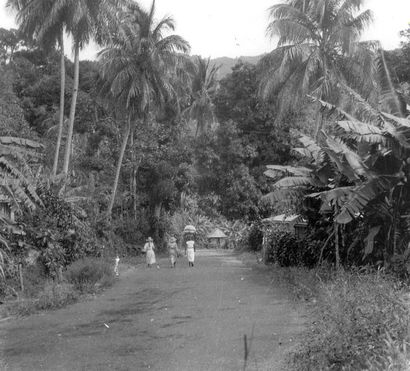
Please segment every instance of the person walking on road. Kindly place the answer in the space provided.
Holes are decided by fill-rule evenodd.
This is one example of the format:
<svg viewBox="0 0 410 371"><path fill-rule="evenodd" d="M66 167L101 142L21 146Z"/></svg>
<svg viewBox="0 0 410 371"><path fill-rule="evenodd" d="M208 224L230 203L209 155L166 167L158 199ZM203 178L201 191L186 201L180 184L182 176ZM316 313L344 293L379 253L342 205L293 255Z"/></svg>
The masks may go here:
<svg viewBox="0 0 410 371"><path fill-rule="evenodd" d="M190 268L194 266L195 252L195 242L192 240L187 240L186 243L185 253L187 256Z"/></svg>
<svg viewBox="0 0 410 371"><path fill-rule="evenodd" d="M176 264L176 260L178 255L178 250L177 241L175 237L171 237L169 240L168 245L169 255L171 264L171 268L175 268Z"/></svg>
<svg viewBox="0 0 410 371"><path fill-rule="evenodd" d="M149 236L144 246L143 250L146 254L146 262L149 269L150 267L151 269L152 265L156 264L156 260L155 251L154 253L155 247L153 241L154 240L150 237ZM158 264L157 265L158 270L160 268Z"/></svg>

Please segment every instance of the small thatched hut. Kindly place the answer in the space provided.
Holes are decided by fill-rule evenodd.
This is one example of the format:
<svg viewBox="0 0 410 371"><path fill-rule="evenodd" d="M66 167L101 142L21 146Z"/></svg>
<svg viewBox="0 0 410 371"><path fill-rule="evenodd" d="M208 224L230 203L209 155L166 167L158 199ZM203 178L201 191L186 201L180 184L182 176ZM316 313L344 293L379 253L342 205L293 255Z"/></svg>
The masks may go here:
<svg viewBox="0 0 410 371"><path fill-rule="evenodd" d="M224 232L217 228L214 231L207 235L207 237L209 241L211 246L221 248L219 247L224 247L226 240L229 237L225 235ZM222 241L222 245L221 243Z"/></svg>

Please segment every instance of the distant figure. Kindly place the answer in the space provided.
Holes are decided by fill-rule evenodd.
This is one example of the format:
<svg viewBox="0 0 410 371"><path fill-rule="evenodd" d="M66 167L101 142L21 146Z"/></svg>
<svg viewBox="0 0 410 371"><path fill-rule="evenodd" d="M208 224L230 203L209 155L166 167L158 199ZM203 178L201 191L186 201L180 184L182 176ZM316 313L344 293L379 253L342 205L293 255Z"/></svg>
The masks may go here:
<svg viewBox="0 0 410 371"><path fill-rule="evenodd" d="M117 253L115 260L114 272L117 277L119 276L119 263L120 259L118 254Z"/></svg>
<svg viewBox="0 0 410 371"><path fill-rule="evenodd" d="M153 239L150 237L148 237L144 246L143 250L146 254L146 262L149 269L150 267L151 269L152 265L156 264L156 259L154 249L155 251L155 245L154 247ZM158 270L160 268L158 264L157 265Z"/></svg>
<svg viewBox="0 0 410 371"><path fill-rule="evenodd" d="M177 241L175 237L171 237L169 240L168 245L169 255L171 264L171 268L175 268L176 264L176 260L178 256L178 250Z"/></svg>
<svg viewBox="0 0 410 371"><path fill-rule="evenodd" d="M194 266L195 252L195 246L194 248L195 242L192 240L188 240L187 242L186 240L186 245L185 252L187 256L190 268Z"/></svg>

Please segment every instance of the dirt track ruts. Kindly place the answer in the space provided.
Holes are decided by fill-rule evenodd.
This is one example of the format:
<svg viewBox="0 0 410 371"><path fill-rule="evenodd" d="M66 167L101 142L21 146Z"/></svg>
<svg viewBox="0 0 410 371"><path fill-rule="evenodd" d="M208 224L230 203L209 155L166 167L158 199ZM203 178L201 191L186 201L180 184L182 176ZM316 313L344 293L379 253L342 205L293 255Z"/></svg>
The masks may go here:
<svg viewBox="0 0 410 371"><path fill-rule="evenodd" d="M303 329L303 316L289 302L283 292L275 284L267 268L256 264L244 264L241 259L229 253L208 250L198 252L195 267L189 268L185 259L179 259L176 270L169 268L167 259L160 259L161 269L148 269L141 265L122 274L115 285L98 297L72 305L60 310L35 315L22 319L14 319L0 323L2 358L7 366L7 370L146 370L176 370L180 371L225 370L244 370L245 334L248 351L246 370L281 370L283 365L284 356L297 340Z"/></svg>

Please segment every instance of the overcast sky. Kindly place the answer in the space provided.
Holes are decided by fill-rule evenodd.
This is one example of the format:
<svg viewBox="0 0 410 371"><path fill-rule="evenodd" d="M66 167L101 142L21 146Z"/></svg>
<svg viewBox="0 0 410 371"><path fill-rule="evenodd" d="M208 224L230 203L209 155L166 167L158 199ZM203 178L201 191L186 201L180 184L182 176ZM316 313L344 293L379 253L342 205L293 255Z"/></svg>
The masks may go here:
<svg viewBox="0 0 410 371"><path fill-rule="evenodd" d="M275 47L275 42L266 37L265 33L268 20L267 9L272 5L281 1L278 0L157 0L157 16L172 15L176 22L176 33L184 37L191 44L192 53L214 58L224 56L234 57L243 56L252 56L262 54L271 50ZM389 50L396 47L400 44L399 32L407 28L410 21L410 0L367 0L366 7L373 10L376 20L365 36L366 39L376 39L381 41L384 48ZM7 28L14 27L14 18L5 8L6 0L0 0L0 13L1 27ZM81 54L81 59L94 58L96 48L90 47ZM141 4L147 7L151 4L151 0L140 0Z"/></svg>

